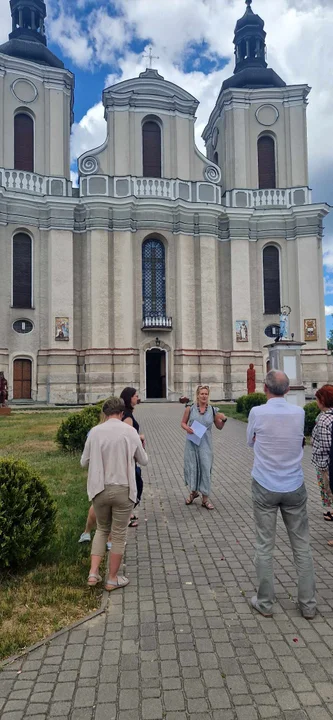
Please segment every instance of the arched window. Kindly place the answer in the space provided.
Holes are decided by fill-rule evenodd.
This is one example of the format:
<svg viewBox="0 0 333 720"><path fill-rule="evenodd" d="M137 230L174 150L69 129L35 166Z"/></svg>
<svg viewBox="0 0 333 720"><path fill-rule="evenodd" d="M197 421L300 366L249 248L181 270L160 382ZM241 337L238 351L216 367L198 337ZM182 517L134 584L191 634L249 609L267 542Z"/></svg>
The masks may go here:
<svg viewBox="0 0 333 720"><path fill-rule="evenodd" d="M20 308L32 308L32 240L26 233L19 233L14 236L13 241L13 307Z"/></svg>
<svg viewBox="0 0 333 720"><path fill-rule="evenodd" d="M143 177L152 177L161 178L161 130L159 125L156 121L147 120L143 125L142 131L143 141Z"/></svg>
<svg viewBox="0 0 333 720"><path fill-rule="evenodd" d="M219 165L219 161L218 152L215 152L214 155L213 160L214 164Z"/></svg>
<svg viewBox="0 0 333 720"><path fill-rule="evenodd" d="M165 249L163 243L157 239L148 239L143 243L142 250L142 281L143 303L143 318L165 316L166 314L166 300L165 277Z"/></svg>
<svg viewBox="0 0 333 720"><path fill-rule="evenodd" d="M34 123L32 118L27 113L17 113L14 118L14 169L23 171L34 172Z"/></svg>
<svg viewBox="0 0 333 720"><path fill-rule="evenodd" d="M273 138L267 134L258 138L258 165L259 189L272 189L276 187L276 178L275 155L275 143Z"/></svg>
<svg viewBox="0 0 333 720"><path fill-rule="evenodd" d="M279 251L277 247L273 246L268 246L264 248L263 255L263 267L264 289L264 312L267 314L279 314L281 305L280 290L280 266Z"/></svg>

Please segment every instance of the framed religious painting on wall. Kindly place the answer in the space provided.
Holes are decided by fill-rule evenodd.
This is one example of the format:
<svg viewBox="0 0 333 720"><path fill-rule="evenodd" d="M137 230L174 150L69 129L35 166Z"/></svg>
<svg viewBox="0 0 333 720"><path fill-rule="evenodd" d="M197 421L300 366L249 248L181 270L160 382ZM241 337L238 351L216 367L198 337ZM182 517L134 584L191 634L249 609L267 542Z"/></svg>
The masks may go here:
<svg viewBox="0 0 333 720"><path fill-rule="evenodd" d="M317 320L315 319L305 319L304 322L304 338L305 342L313 341L317 341L318 339L317 324Z"/></svg>
<svg viewBox="0 0 333 720"><path fill-rule="evenodd" d="M69 341L69 317L55 317L55 340L60 341Z"/></svg>
<svg viewBox="0 0 333 720"><path fill-rule="evenodd" d="M236 321L236 341L239 342L248 342L249 336L249 328L248 321L242 320L238 320L240 321Z"/></svg>

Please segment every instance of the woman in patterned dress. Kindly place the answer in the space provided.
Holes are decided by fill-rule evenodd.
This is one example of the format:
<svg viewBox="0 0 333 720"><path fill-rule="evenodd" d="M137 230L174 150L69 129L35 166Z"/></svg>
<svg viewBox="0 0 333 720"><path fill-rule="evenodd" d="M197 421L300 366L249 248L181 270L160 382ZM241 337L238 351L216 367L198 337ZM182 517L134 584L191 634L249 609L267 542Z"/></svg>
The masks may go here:
<svg viewBox="0 0 333 720"><path fill-rule="evenodd" d="M181 426L189 435L193 434L192 425L194 421L197 421L206 427L207 429L201 440L199 445L196 445L187 438L185 446L184 467L184 473L185 485L189 487L190 491L190 495L186 500L186 505L191 505L195 499L199 497L200 492L202 496L202 506L209 510L215 509L209 499L211 484L211 478L213 459L212 426L215 425L220 430L223 428L227 418L220 412L218 407L212 407L209 403L209 386L205 385L201 385L197 387L196 396L196 402L191 406L186 408L182 419Z"/></svg>
<svg viewBox="0 0 333 720"><path fill-rule="evenodd" d="M324 513L324 521L333 522L333 496L330 489L329 482L329 474L328 470L330 461L330 454L332 442L333 408L333 385L325 385L316 392L316 398L317 404L321 412L318 416L316 422L312 435L312 461L316 467L317 471L317 476ZM333 546L333 540L328 543Z"/></svg>

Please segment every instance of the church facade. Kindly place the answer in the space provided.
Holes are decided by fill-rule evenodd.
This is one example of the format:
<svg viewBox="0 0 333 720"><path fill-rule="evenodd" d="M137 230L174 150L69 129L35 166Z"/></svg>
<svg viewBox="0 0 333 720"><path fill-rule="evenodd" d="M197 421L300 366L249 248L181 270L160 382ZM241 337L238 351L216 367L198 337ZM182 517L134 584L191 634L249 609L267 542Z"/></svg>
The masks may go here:
<svg viewBox="0 0 333 720"><path fill-rule="evenodd" d="M246 370L253 362L259 389L267 368L269 339L264 331L279 325L281 308L289 312L289 335L302 342L302 374L307 393L311 396L316 386L333 379L331 360L326 344L322 257L322 231L328 205L312 203L308 177L306 111L310 88L306 85L289 86L266 64L266 35L263 21L253 12L250 0L235 30L235 73L224 82L203 134L208 156L201 154L195 145L194 130L197 99L150 68L134 79L121 82L103 91L107 139L103 145L85 153L78 160L79 188L73 188L70 179L70 134L73 117L74 77L47 47L44 26L46 11L44 0L11 0L13 27L8 42L0 47L0 265L3 271L0 287L0 368L8 380L9 399L51 403L87 404L121 391L125 385L137 386L142 399L159 398L177 400L181 394L192 395L196 383L210 384L213 399L233 399L246 392Z"/></svg>

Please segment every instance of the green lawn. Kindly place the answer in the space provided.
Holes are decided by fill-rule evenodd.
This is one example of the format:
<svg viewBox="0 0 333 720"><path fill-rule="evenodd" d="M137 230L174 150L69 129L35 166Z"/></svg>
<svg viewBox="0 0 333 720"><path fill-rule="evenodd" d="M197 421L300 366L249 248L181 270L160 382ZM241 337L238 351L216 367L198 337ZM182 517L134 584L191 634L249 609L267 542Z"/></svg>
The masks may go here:
<svg viewBox="0 0 333 720"><path fill-rule="evenodd" d="M10 455L28 462L44 479L57 505L57 533L49 546L32 568L22 568L16 575L11 572L0 573L0 659L8 656L79 619L99 606L101 591L90 589L86 585L89 562L90 545L78 545L78 538L84 527L89 504L86 492L86 472L79 467L79 456L67 456L57 448L54 439L56 431L61 421L68 413L54 412L18 412L0 418L0 456Z"/></svg>
<svg viewBox="0 0 333 720"><path fill-rule="evenodd" d="M221 412L225 414L228 418L233 418L239 420L243 422L247 422L247 418L245 414L239 413L237 413L236 407L236 403L232 403L228 404L220 404L219 407Z"/></svg>

